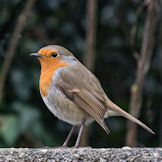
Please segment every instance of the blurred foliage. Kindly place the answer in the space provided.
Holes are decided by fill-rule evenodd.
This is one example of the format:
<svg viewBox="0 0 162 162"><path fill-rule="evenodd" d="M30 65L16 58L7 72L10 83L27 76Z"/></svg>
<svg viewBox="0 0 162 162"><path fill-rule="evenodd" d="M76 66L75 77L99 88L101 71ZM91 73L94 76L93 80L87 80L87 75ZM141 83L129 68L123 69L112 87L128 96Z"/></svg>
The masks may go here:
<svg viewBox="0 0 162 162"><path fill-rule="evenodd" d="M43 46L49 44L59 44L69 49L82 62L85 45L86 21L86 0L79 1L73 0L37 0L19 38L18 46L7 79L3 98L0 104L0 147L26 147L57 146L62 144L72 126L59 120L51 114L43 102L39 93L39 80L40 66L37 60L32 60L34 59L27 56L31 53L35 52ZM123 108L128 112L129 102L130 88L135 78L136 66L136 61L132 54L133 50L130 46L130 31L135 20L136 11L141 2L140 0L134 1L128 0L124 1L116 0L103 0L98 2L98 19L97 34L95 74L99 79L105 91L112 100ZM160 132L160 116L162 105L161 99L162 97L162 88L161 84L162 80L160 52L162 52L160 44L160 35L158 26L155 35L156 42L151 67L145 85L143 97L143 107L140 120L150 126L156 133L155 137L139 127L139 134L138 138L139 146L147 146L151 147L159 146ZM111 131L109 137L98 124L94 123L90 126L90 145L93 147L119 147L124 146L126 127L126 120L120 117L113 117L106 120L106 122ZM7 49L12 32L18 16L26 2L22 0L0 0L1 5L0 16L0 66L5 58L5 53ZM138 22L136 44L136 49L139 53L142 39L146 13L146 8L141 13ZM74 143L77 133L75 133L70 145Z"/></svg>

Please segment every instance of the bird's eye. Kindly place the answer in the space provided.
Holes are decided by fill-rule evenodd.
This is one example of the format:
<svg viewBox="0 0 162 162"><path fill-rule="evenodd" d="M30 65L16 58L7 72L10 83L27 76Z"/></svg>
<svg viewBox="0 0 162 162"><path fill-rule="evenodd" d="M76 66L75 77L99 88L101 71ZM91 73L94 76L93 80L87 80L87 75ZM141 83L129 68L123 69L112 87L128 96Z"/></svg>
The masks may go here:
<svg viewBox="0 0 162 162"><path fill-rule="evenodd" d="M52 55L52 57L57 57L57 53L55 52L53 52Z"/></svg>

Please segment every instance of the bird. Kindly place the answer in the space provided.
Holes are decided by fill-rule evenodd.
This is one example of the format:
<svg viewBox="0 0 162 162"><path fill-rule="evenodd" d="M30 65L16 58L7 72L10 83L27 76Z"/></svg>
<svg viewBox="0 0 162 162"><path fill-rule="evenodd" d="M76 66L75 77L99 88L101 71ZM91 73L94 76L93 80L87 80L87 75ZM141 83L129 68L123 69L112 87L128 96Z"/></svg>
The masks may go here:
<svg viewBox="0 0 162 162"><path fill-rule="evenodd" d="M90 124L95 121L104 129L107 134L111 133L105 123L104 119L113 116L122 116L141 126L149 132L153 134L155 133L143 123L122 109L110 100L104 91L99 81L96 76L87 69L70 51L63 47L58 45L49 45L42 48L36 53L31 53L30 56L34 56L40 61L41 69L39 84L40 93L43 100L48 109L58 118L72 125L73 126L62 147L67 147L76 126L80 127L79 131L74 147L79 147L81 138L83 131L84 126Z"/></svg>

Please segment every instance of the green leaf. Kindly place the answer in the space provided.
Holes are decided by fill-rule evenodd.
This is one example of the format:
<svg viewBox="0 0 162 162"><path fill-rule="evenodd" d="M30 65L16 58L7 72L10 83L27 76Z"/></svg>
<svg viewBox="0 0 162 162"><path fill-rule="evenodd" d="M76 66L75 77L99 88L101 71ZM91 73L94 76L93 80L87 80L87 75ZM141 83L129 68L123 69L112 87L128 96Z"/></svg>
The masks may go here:
<svg viewBox="0 0 162 162"><path fill-rule="evenodd" d="M12 146L15 142L19 135L20 134L19 121L18 117L15 115L5 115L0 117L2 121L2 125L0 133L0 135L5 142L7 146Z"/></svg>
<svg viewBox="0 0 162 162"><path fill-rule="evenodd" d="M30 105L26 105L25 103L21 102L14 102L12 106L13 110L17 110L16 111L19 115L20 124L20 128L21 132L23 132L29 129L33 126L34 122L37 122L40 117L40 113L39 110L34 107Z"/></svg>

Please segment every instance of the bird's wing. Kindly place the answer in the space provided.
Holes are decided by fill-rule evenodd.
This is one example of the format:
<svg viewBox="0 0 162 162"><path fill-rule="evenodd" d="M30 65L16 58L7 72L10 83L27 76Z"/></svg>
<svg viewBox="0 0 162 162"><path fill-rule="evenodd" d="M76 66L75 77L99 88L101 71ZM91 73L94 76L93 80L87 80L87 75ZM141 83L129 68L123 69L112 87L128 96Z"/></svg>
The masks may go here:
<svg viewBox="0 0 162 162"><path fill-rule="evenodd" d="M81 109L83 110L95 119L106 132L109 133L109 131L104 122L104 116L106 109L104 102L104 97L100 96L99 92L100 93L102 94L102 91L99 91L98 87L100 83L98 81L87 69L82 71L82 70L72 67L74 68L72 68L65 70L61 70L56 80L55 81L56 86L71 100Z"/></svg>
<svg viewBox="0 0 162 162"><path fill-rule="evenodd" d="M61 71L58 77L57 76L56 86L71 100L80 108L85 111L95 119L108 134L109 131L104 122L104 118L105 112L109 109L113 111L113 112L126 118L141 126L148 131L154 134L154 132L144 124L134 117L123 110L111 101L110 100L106 95L103 90L97 78L81 64L79 62L78 64L65 69L66 70L61 70Z"/></svg>

